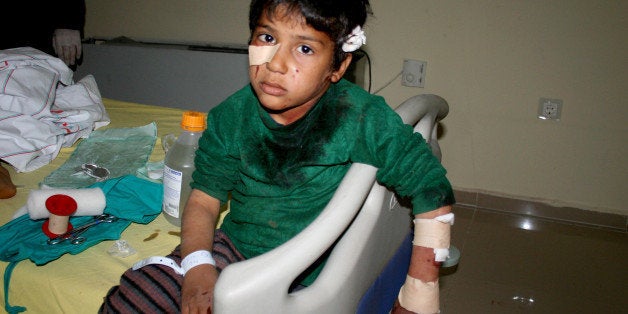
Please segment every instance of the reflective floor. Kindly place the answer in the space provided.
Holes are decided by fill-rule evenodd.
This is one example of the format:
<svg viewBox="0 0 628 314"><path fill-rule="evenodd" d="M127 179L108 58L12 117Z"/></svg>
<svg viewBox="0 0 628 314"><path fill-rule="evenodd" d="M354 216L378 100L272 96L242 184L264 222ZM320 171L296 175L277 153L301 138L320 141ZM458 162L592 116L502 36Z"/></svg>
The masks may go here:
<svg viewBox="0 0 628 314"><path fill-rule="evenodd" d="M462 251L460 261L455 271L444 269L441 281L442 314L471 313L628 313L628 233L615 230L589 227L504 213L457 206L454 210L457 216L452 235L452 243Z"/></svg>

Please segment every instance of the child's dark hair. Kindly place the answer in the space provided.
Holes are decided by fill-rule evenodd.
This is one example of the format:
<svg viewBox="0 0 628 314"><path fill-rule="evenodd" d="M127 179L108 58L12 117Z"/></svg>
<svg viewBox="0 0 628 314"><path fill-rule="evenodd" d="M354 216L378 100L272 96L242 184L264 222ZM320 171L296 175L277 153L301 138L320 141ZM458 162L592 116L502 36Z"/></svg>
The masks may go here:
<svg viewBox="0 0 628 314"><path fill-rule="evenodd" d="M343 60L347 57L347 53L342 50L342 44L351 32L357 26L363 26L370 11L370 5L368 0L252 0L250 7L249 20L249 27L252 34L263 14L267 14L271 19L279 6L285 6L287 14L298 13L304 17L307 24L317 30L326 33L335 44L333 64L333 68L337 70L340 66Z"/></svg>

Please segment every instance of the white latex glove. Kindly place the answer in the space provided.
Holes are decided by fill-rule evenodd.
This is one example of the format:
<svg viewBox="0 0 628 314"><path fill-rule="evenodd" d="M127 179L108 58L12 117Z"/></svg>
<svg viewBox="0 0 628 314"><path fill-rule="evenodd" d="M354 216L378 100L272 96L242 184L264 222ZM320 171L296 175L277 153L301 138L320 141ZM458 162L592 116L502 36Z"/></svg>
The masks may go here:
<svg viewBox="0 0 628 314"><path fill-rule="evenodd" d="M76 60L80 58L82 53L82 48L80 36L80 31L76 30L68 29L55 29L53 37L53 45L55 52L60 59L64 61L68 65L74 65Z"/></svg>

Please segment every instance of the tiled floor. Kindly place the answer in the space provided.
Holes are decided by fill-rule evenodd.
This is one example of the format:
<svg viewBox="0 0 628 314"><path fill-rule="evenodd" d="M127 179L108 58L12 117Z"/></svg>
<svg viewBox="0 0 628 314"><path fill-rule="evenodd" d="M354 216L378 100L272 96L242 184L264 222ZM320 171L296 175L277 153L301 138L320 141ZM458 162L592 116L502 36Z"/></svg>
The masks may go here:
<svg viewBox="0 0 628 314"><path fill-rule="evenodd" d="M628 234L621 231L577 225L461 206L454 208L456 219L453 229L452 244L460 249L462 256L455 272L448 274L446 269L441 279L442 313L452 314L467 313L628 313Z"/></svg>

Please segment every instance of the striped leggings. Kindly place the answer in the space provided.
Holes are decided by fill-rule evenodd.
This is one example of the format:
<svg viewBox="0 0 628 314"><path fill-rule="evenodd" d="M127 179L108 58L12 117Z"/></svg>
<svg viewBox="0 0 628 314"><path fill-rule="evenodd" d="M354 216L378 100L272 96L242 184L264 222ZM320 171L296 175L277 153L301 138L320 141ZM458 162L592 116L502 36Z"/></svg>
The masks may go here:
<svg viewBox="0 0 628 314"><path fill-rule="evenodd" d="M136 271L129 269L121 276L120 284L111 288L104 299L104 303L100 306L99 313L180 313L181 289L183 277L167 266L151 264L143 267ZM228 265L245 259L243 255L239 253L225 233L218 229L215 233L212 254L216 262L216 268L220 271ZM181 258L180 248L177 246L173 252L168 256L180 264Z"/></svg>

